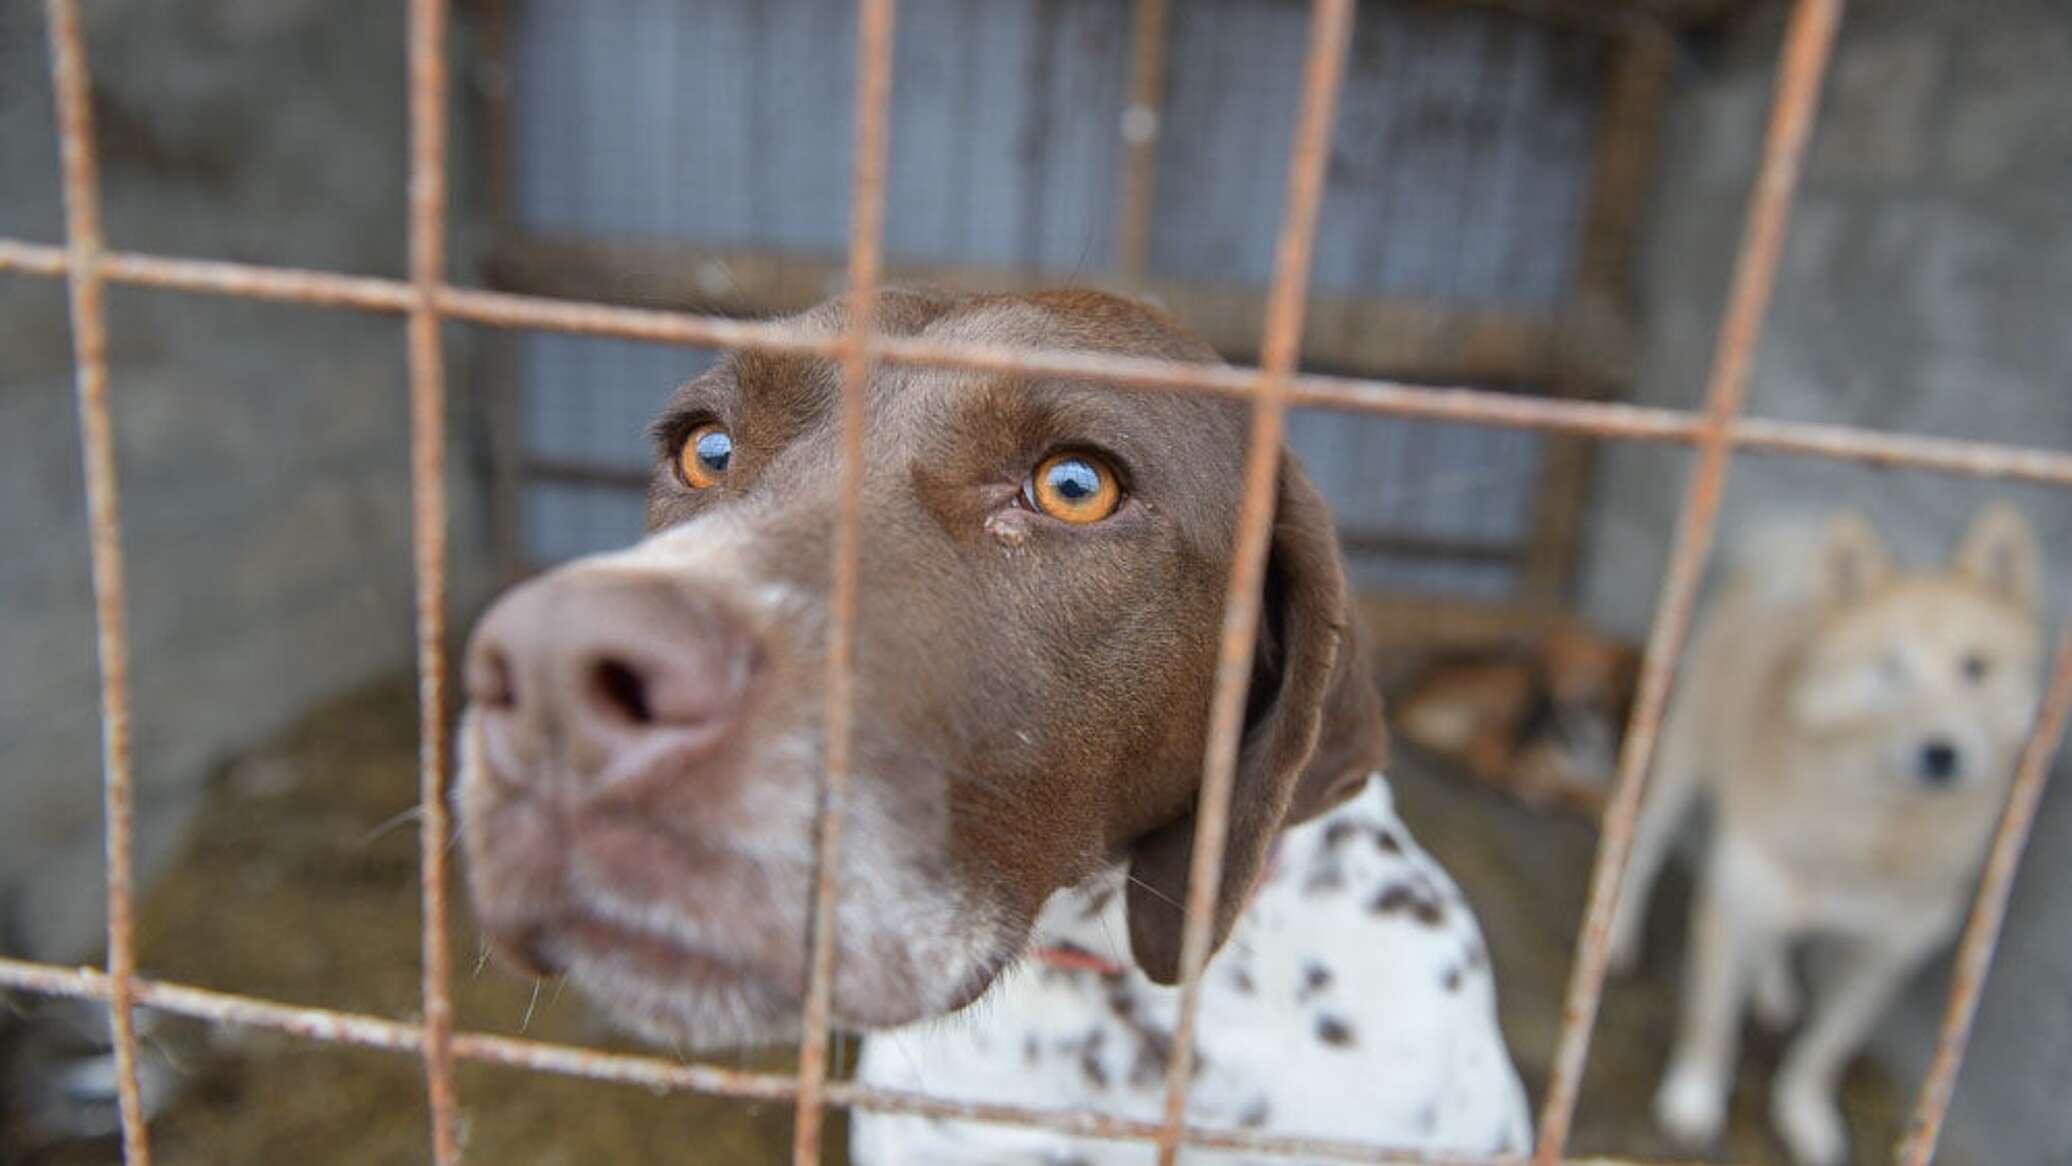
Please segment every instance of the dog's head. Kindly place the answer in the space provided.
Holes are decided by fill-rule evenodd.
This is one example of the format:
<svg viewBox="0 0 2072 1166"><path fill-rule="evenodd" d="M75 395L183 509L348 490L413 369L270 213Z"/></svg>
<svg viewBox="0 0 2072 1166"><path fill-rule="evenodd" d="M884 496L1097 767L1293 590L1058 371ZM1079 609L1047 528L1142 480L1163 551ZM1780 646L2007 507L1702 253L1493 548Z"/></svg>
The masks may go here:
<svg viewBox="0 0 2072 1166"><path fill-rule="evenodd" d="M1910 789L1963 789L2006 778L2038 708L2043 646L2039 609L2040 557L2034 534L2017 509L2000 503L1981 510L1947 567L1910 571L1896 565L1876 531L1862 517L1846 512L1830 522L1818 565L1825 616L1807 647L1790 696L1792 713L1801 726L1825 739L1868 752L1875 771L1895 777Z"/></svg>
<svg viewBox="0 0 2072 1166"><path fill-rule="evenodd" d="M1116 862L1130 866L1129 943L1140 966L1163 982L1174 978L1223 597L1232 560L1247 430L1245 404L1196 394L1129 393L1075 380L885 366L873 373L866 404L849 796L839 859L834 1000L837 1023L870 1029L960 1008L1017 957L1046 898ZM650 1034L704 1045L777 1039L793 1029L804 991L816 800L827 758L826 708L834 527L841 486L839 367L827 360L740 352L681 389L659 419L646 539L626 551L575 561L511 590L480 622L468 652L459 799L472 899L496 947L524 968L563 972L623 1021ZM1291 461L1283 461L1217 921L1220 942L1284 825L1327 808L1380 763L1379 701L1358 656L1344 576L1326 506ZM1188 360L1214 356L1176 324L1130 302L1088 292L970 299L888 291L877 312L881 330L935 340L1019 344ZM797 318L800 328L834 334L846 319L839 301Z"/></svg>

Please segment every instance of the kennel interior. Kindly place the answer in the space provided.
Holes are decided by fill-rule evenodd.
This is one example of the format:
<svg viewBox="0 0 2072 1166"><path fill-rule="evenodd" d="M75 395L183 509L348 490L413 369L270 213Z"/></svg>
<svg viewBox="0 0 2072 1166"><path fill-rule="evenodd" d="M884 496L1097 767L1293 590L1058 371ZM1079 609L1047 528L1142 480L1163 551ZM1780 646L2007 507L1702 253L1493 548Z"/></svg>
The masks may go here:
<svg viewBox="0 0 2072 1166"><path fill-rule="evenodd" d="M63 965L95 957L100 920L99 730L88 518L77 440L69 316L103 317L131 621L142 975L386 1020L338 1031L358 1044L408 1048L420 1014L414 829L408 693L378 683L412 650L411 414L401 317L427 318L423 282L674 312L577 326L492 297L445 296L448 473L454 624L501 574L625 540L638 528L639 430L667 388L703 367L696 318L782 313L846 286L858 21L844 4L459 4L451 22L453 156L406 165L442 95L404 67L440 6L210 3L178 10L19 4L0 11L0 220L11 552L0 565L16 616L0 632L6 954ZM1560 422L1508 429L1413 389L1398 412L1293 411L1289 437L1331 494L1376 616L1475 633L1566 609L1637 635L1653 612L1676 517L1691 471L1727 441L1680 414L1640 414L1676 442L1595 447L1557 434L1619 427L1595 400L1699 407L1776 75L1782 4L1358 4L1323 192L1301 360L1307 372L1528 395ZM2046 4L2009 4L1987 23L1925 0L1856 7L1844 22L1751 386L1751 415L1879 431L1739 430L1725 524L1767 501L1859 497L1921 547L1978 497L1955 479L1761 453L1800 450L2062 485L2069 439L2062 332L2048 318L2067 278L2066 17ZM1241 362L1258 360L1311 14L1287 2L909 4L896 21L884 240L890 277L990 289L1069 281L1151 294ZM143 1054L213 1067L157 1128L161 1159L424 1158L424 1072L407 1058L290 1041L288 1015L260 1011L233 1025L143 1035ZM1468 885L1496 945L1513 1049L1545 1099L1571 952L1591 868L1589 832L1406 773L1433 821L1466 823L1430 840ZM686 1098L735 1080L650 1063L669 1097L467 1063L441 1128L463 1132L470 1157L647 1160L698 1135L751 1162L783 1154L792 1125L786 1094L738 1124L739 1103ZM2029 862L1944 1161L2062 1161L2066 959L2047 846ZM1652 1001L1611 988L1574 1132L1578 1152L1655 1153L1616 1062L1654 1058L1666 987ZM593 1043L579 1008L471 970L463 919L451 931L460 1028ZM1887 1082L1858 1103L1895 1135L1941 1006L1940 974L1887 1035ZM55 126L90 102L98 174L73 175L71 200L98 197L111 255L99 256L65 217ZM409 179L445 165L450 275L422 214L407 233ZM47 43L83 17L77 93L52 88ZM109 994L115 986L8 962L7 984ZM19 1150L30 1161L106 1161L106 1142ZM2067 532L2062 494L2021 495L2045 532ZM105 307L68 305L64 279L106 281ZM1539 901L1505 867L1522 853L1549 872ZM219 1005L146 993L157 1016ZM153 255L247 263L248 270L153 264ZM2038 819L2048 838L2069 827L2060 797ZM1775 1149L1750 1132L1734 1152L1761 1161ZM266 278L279 267L319 269L297 286ZM357 307L358 315L223 295ZM584 1150L572 1128L624 1139ZM2039 447L2026 455L1934 437Z"/></svg>

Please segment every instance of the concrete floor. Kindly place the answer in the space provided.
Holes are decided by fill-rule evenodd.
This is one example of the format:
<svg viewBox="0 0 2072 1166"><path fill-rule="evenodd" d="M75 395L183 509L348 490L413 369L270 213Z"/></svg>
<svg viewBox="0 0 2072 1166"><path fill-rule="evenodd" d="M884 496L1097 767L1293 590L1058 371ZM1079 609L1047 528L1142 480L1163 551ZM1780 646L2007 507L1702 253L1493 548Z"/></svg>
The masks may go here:
<svg viewBox="0 0 2072 1166"><path fill-rule="evenodd" d="M412 687L398 681L332 704L223 770L189 853L142 907L142 967L153 976L297 1003L412 1017L418 1008L416 833L405 826L416 797ZM419 1066L408 1057L174 1023L162 1040L192 1081L186 1096L154 1126L155 1159L164 1164L292 1162L300 1166L371 1166L424 1162L426 1120ZM1403 814L1426 846L1448 864L1481 914L1500 978L1505 1031L1534 1098L1543 1088L1595 833L1584 822L1537 814L1406 757L1394 774ZM786 1106L758 1106L467 1065L458 1081L469 1160L502 1163L769 1163L785 1160L792 1114ZM1606 1001L1573 1144L1579 1152L1671 1156L1645 1117L1673 1013L1674 919L1685 889L1666 885L1650 964L1636 982L1615 984ZM623 1048L588 1019L579 1000L476 964L477 941L456 897L456 1003L462 1027ZM1761 1119L1763 1089L1778 1052L1774 1041L1754 1040L1737 1099L1728 1150L1741 1163L1779 1160ZM1889 1084L1867 1070L1852 1077L1847 1097L1862 1164L1882 1162L1898 1126L1899 1099ZM0 1151L20 1166L70 1166L114 1160L110 1143ZM833 1122L830 1161L843 1161L840 1120ZM735 1061L783 1071L785 1055Z"/></svg>

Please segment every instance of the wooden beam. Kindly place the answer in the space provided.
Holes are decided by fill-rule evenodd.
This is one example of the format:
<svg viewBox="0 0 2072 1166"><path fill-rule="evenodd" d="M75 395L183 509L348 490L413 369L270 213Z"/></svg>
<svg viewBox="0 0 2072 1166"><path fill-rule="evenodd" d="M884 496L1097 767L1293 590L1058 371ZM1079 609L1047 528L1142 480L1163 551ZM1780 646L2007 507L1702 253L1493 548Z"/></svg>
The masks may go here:
<svg viewBox="0 0 2072 1166"><path fill-rule="evenodd" d="M507 329L485 329L466 372L469 395L478 405L487 440L487 506L491 567L500 582L521 578L531 567L524 547L522 481L523 436L514 335ZM513 108L513 36L517 25L508 0L468 0L465 12L474 50L465 56L464 115L479 132L463 135L463 141L471 140L482 175L482 200L491 238L504 237L514 221L514 162L517 136Z"/></svg>
<svg viewBox="0 0 2072 1166"><path fill-rule="evenodd" d="M526 480L632 493L645 496L651 482L651 470L647 467L628 467L562 459L534 457L523 461L521 473Z"/></svg>
<svg viewBox="0 0 2072 1166"><path fill-rule="evenodd" d="M1560 613L1533 605L1396 594L1362 593L1355 598L1359 616L1374 651L1384 655L1424 651L1441 646L1464 649L1513 647L1540 639L1567 618Z"/></svg>
<svg viewBox="0 0 2072 1166"><path fill-rule="evenodd" d="M1339 539L1343 552L1349 557L1407 558L1433 562L1470 564L1515 565L1522 556L1523 549L1517 542L1439 536L1399 530L1340 528Z"/></svg>
<svg viewBox="0 0 2072 1166"><path fill-rule="evenodd" d="M1633 283L1637 240L1653 166L1660 111L1665 100L1673 47L1670 34L1653 24L1638 23L1613 44L1614 64L1598 126L1594 171L1569 296L1564 304L1556 344L1551 392L1561 397L1596 397L1631 382L1637 297ZM1521 583L1527 600L1548 606L1564 602L1573 579L1590 485L1594 445L1574 437L1550 437Z"/></svg>
<svg viewBox="0 0 2072 1166"><path fill-rule="evenodd" d="M799 311L841 290L844 270L836 259L745 250L718 250L667 240L580 240L519 236L493 246L486 268L492 286L513 292L737 316L767 316ZM1305 367L1350 375L1487 386L1544 387L1554 373L1558 324L1548 316L1418 300L1321 296L1312 298L1302 341ZM1153 280L1134 290L1114 280L1081 277L1074 284L1136 295L1178 316L1229 360L1256 359L1264 305L1264 288ZM1053 283L1038 273L892 263L887 282L925 285L964 292L1009 293ZM1605 362L1605 369L1579 371L1591 383L1628 363L1626 353L1591 352L1586 359Z"/></svg>
<svg viewBox="0 0 2072 1166"><path fill-rule="evenodd" d="M1151 224L1155 203L1158 145L1163 126L1166 100L1165 60L1169 18L1169 0L1132 0L1132 30L1131 99L1123 114L1120 129L1127 152L1118 227L1118 271L1131 284L1140 284L1148 267Z"/></svg>
<svg viewBox="0 0 2072 1166"><path fill-rule="evenodd" d="M1665 26L1690 28L1706 26L1744 15L1757 6L1757 0L1640 0L1639 7Z"/></svg>
<svg viewBox="0 0 2072 1166"><path fill-rule="evenodd" d="M1640 25L1609 47L1614 61L1601 110L1592 177L1572 283L1572 304L1566 309L1560 341L1564 356L1592 369L1606 368L1610 353L1631 354L1635 343L1628 331L1637 314L1637 298L1634 285L1639 225L1647 202L1661 111L1666 100L1674 40L1659 28ZM1622 383L1630 379L1631 368L1618 368L1616 379Z"/></svg>
<svg viewBox="0 0 2072 1166"><path fill-rule="evenodd" d="M1584 30L1610 36L1623 36L1638 25L1652 25L1664 28L1699 27L1743 14L1756 6L1757 0L1423 0L1428 4L1485 9L1507 13L1532 21Z"/></svg>

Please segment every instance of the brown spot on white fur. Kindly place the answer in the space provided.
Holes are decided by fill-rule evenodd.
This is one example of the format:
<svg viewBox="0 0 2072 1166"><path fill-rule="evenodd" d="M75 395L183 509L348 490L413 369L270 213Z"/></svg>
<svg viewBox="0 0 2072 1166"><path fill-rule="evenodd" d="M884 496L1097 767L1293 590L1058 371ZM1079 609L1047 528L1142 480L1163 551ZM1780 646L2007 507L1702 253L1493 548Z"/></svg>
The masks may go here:
<svg viewBox="0 0 2072 1166"><path fill-rule="evenodd" d="M1384 889L1369 902L1368 912L1379 915L1407 912L1420 923L1429 926L1437 926L1442 922L1444 913L1441 904L1428 888L1414 887L1405 883L1395 883Z"/></svg>
<svg viewBox="0 0 2072 1166"><path fill-rule="evenodd" d="M1348 1048L1356 1044L1356 1035L1349 1023L1340 1018L1328 1015L1319 1018L1316 1025L1316 1037L1325 1044L1335 1048Z"/></svg>

